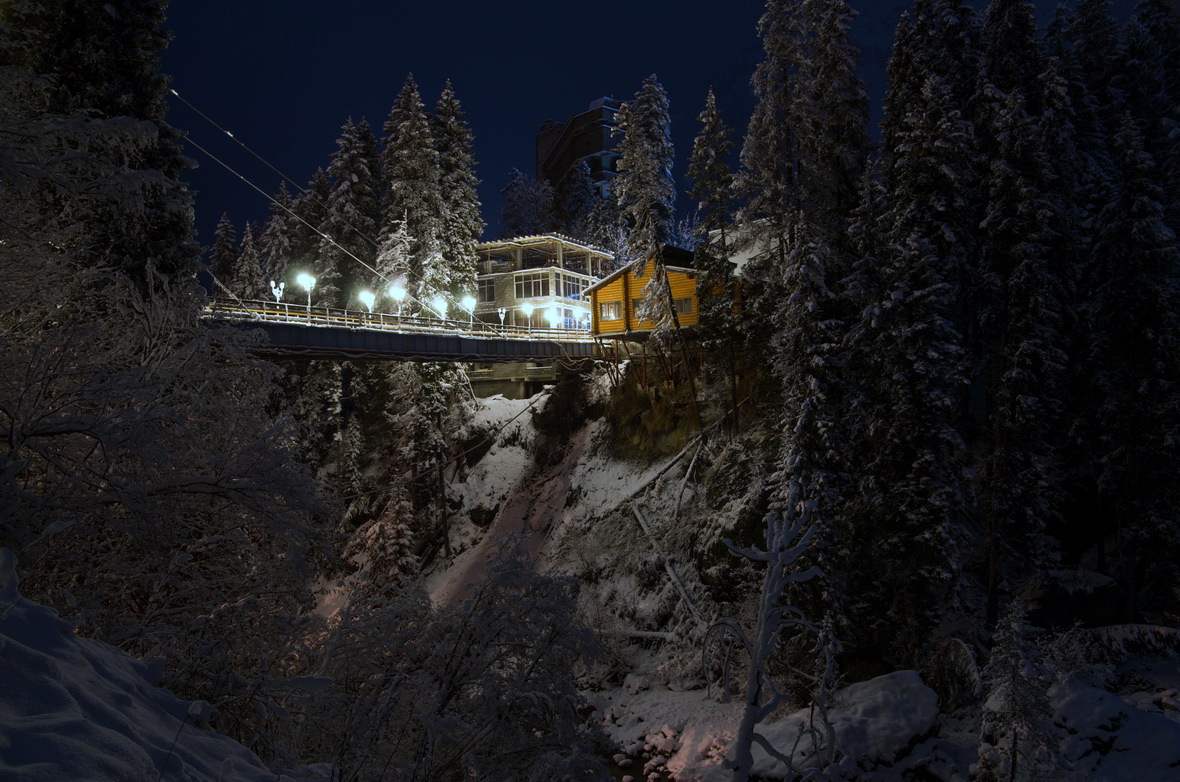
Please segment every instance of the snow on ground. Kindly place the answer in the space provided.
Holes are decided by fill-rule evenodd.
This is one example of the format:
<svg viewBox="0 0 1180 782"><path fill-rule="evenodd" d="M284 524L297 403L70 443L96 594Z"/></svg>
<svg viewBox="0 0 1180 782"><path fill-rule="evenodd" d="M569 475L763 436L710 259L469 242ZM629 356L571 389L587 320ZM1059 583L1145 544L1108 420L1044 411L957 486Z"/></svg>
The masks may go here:
<svg viewBox="0 0 1180 782"><path fill-rule="evenodd" d="M1065 756L1084 779L1105 782L1173 782L1180 778L1180 722L1168 718L1157 705L1140 704L1072 678L1057 683L1050 692L1054 709L1054 722L1065 727L1071 735L1063 744Z"/></svg>
<svg viewBox="0 0 1180 782"><path fill-rule="evenodd" d="M741 716L742 703L721 704L709 699L703 690L676 692L660 689L643 689L642 679L633 679L630 687L592 695L591 700L602 716L604 731L622 751L617 759L625 772L641 779L653 772L665 772L679 782L727 782L733 774L722 765ZM931 730L938 715L937 698L914 671L902 671L848 686L839 692L830 718L841 750L852 764L867 768L893 763L912 743ZM758 731L782 751L796 746L794 757L800 768L807 768L813 754L807 736L799 740L801 728L809 724L810 710L804 709L759 727ZM756 746L754 773L768 779L788 779L787 768Z"/></svg>
<svg viewBox="0 0 1180 782"><path fill-rule="evenodd" d="M181 701L154 684L158 676L153 666L136 660L103 643L75 635L73 627L48 608L23 598L18 592L14 554L0 548L0 777L7 782L58 782L65 780L207 780L242 781L308 780L325 778L306 770L297 774L271 771L248 749L205 726L210 713L206 703Z"/></svg>

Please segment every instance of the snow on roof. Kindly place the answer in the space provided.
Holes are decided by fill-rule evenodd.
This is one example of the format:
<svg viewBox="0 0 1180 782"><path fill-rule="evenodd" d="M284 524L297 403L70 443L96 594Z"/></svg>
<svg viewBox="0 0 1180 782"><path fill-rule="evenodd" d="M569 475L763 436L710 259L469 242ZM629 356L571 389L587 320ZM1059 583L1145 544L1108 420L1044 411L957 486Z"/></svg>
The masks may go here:
<svg viewBox="0 0 1180 782"><path fill-rule="evenodd" d="M480 243L475 246L477 251L494 249L498 247L534 245L548 243L557 242L590 252L608 257L614 257L611 253L601 248L574 239L563 234L553 233L539 234L501 239Z"/></svg>

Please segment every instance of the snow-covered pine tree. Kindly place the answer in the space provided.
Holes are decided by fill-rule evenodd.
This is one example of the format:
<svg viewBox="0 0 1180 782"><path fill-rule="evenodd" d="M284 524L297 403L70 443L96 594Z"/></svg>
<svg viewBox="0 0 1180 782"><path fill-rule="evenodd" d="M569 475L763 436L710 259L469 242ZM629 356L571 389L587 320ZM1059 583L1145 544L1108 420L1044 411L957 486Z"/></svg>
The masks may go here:
<svg viewBox="0 0 1180 782"><path fill-rule="evenodd" d="M600 199L587 162L583 159L573 166L567 175L562 188L565 197L560 212L560 230L565 234L579 241L591 241L589 237L593 212Z"/></svg>
<svg viewBox="0 0 1180 782"><path fill-rule="evenodd" d="M557 222L555 214L555 191L547 181L525 175L519 169L513 168L509 172L507 185L500 192L505 196L500 218L502 228L500 234L502 239L546 233L555 229Z"/></svg>
<svg viewBox="0 0 1180 782"><path fill-rule="evenodd" d="M607 273L626 265L632 261L628 253L626 225L620 210L616 192L612 189L597 201L590 215L587 235L589 242L613 255L613 268L607 268Z"/></svg>
<svg viewBox="0 0 1180 782"><path fill-rule="evenodd" d="M268 281L262 269L262 256L257 237L259 232L255 223L247 222L244 228L236 273L231 287L237 295L246 300L265 300L270 294Z"/></svg>
<svg viewBox="0 0 1180 782"><path fill-rule="evenodd" d="M313 297L317 302L333 307L357 307L356 296L360 290L373 282L371 268L374 262L374 238L377 234L378 206L380 183L377 167L376 139L365 119L354 124L350 118L342 126L337 150L332 157L328 170L331 186L326 202L317 259L317 281Z"/></svg>
<svg viewBox="0 0 1180 782"><path fill-rule="evenodd" d="M286 284L289 292L301 297L303 291L294 291L296 275L303 272L313 273L315 261L322 238L320 231L326 216L326 206L331 188L331 184L323 168L317 168L303 193L296 197L293 204L293 211L297 217L291 224L291 261L287 268Z"/></svg>
<svg viewBox="0 0 1180 782"><path fill-rule="evenodd" d="M637 315L642 319L652 321L660 328L677 325L672 295L663 262L663 251L673 234L675 187L671 174L673 155L667 97L656 76L652 74L646 78L633 100L625 103L618 116L619 129L623 134L617 166L619 174L614 184L622 214L628 225L628 249L637 273L650 275L642 291L642 302Z"/></svg>
<svg viewBox="0 0 1180 782"><path fill-rule="evenodd" d="M741 166L736 182L737 193L745 203L738 218L750 235L745 239L753 245L756 256L748 265L747 274L756 284L757 294L748 298L746 318L756 317L764 324L769 317L768 309L781 298L780 284L774 273L786 263L789 215L796 214L802 199L798 175L800 122L796 121L800 99L798 76L806 54L802 46L806 35L801 8L802 0L767 0L766 9L758 24L758 32L762 39L764 58L756 68L752 81L757 100L740 154Z"/></svg>
<svg viewBox="0 0 1180 782"><path fill-rule="evenodd" d="M292 246L294 239L292 223L296 221L291 213L293 209L293 200L285 183L280 183L271 208L271 214L261 235L260 246L262 257L262 271L268 286L267 295L270 295L269 284L271 280L277 283L284 281L286 269L293 259Z"/></svg>
<svg viewBox="0 0 1180 782"><path fill-rule="evenodd" d="M158 72L159 55L169 41L164 14L167 3L162 0L115 0L97 7L85 0L15 0L4 4L5 44L0 61L20 110L63 118L54 134L125 159L125 179L107 185L104 197L92 199L86 211L73 211L72 220L85 228L92 265L118 268L131 274L146 292L153 272L193 281L199 268L200 250L193 237L191 198L179 175L192 164L180 151L180 132L165 123L167 78ZM195 317L197 286L190 282L191 314ZM46 81L34 85L28 78Z"/></svg>
<svg viewBox="0 0 1180 782"><path fill-rule="evenodd" d="M1038 130L1043 118L1028 117L1019 88L1008 94L993 126L999 148L984 182L988 190L987 213L982 224L985 288L993 305L985 320L987 378L990 400L985 438L986 453L979 468L988 551L988 626L997 620L998 596L1004 582L1017 583L1047 571L1059 552L1046 535L1059 519L1064 493L1064 479L1058 453L1063 422L1063 396L1066 390L1067 324L1071 286L1056 275L1070 261L1057 255L1074 249L1067 234L1073 224L1071 204L1059 199L1050 157L1060 151L1042 146L1048 137Z"/></svg>
<svg viewBox="0 0 1180 782"><path fill-rule="evenodd" d="M732 191L734 178L727 161L733 146L731 138L732 129L725 125L717 106L714 93L711 88L707 93L705 107L698 119L702 126L694 141L688 172L693 183L689 193L697 202L697 242L694 252L699 273L698 286L702 343L707 349L728 343L734 336L732 265L729 260L731 252Z"/></svg>
<svg viewBox="0 0 1180 782"><path fill-rule="evenodd" d="M233 283L236 273L240 251L235 228L228 214L223 212L214 232L214 242L208 253L210 272L221 285L233 291ZM221 290L215 282L213 292L215 296L227 295L226 290Z"/></svg>
<svg viewBox="0 0 1180 782"><path fill-rule="evenodd" d="M731 129L723 123L712 88L706 95L705 107L699 117L701 127L694 141L688 172L693 182L690 193L697 203L696 244L694 248L694 264L699 274L697 285L700 344L714 359L724 363L730 387L730 426L738 429L738 408L735 355L740 337L739 318L734 312L737 291L730 262L732 235L730 227L734 178L727 161L733 146Z"/></svg>
<svg viewBox="0 0 1180 782"><path fill-rule="evenodd" d="M1120 53L1121 66L1114 83L1116 88L1125 96L1127 109L1143 131L1145 149L1157 163L1158 182L1164 188L1165 218L1174 229L1178 227L1177 201L1180 197L1180 184L1174 175L1180 162L1176 159L1180 153L1180 77L1176 76L1171 57L1180 56L1180 34L1176 30L1175 17L1169 21L1158 7L1139 7L1135 16L1126 22L1122 30Z"/></svg>
<svg viewBox="0 0 1180 782"><path fill-rule="evenodd" d="M1036 88L1038 75L1045 69L1038 39L1034 3L1029 0L991 0L986 9L983 22L980 67L981 81L1004 95L1010 95L1018 92L1028 111L1036 115L1039 107L1036 102L1039 92Z"/></svg>
<svg viewBox="0 0 1180 782"><path fill-rule="evenodd" d="M1047 693L1055 677L1043 660L1034 638L1035 628L1028 627L1024 609L1017 603L1012 601L1005 612L996 633L989 662L984 671L986 694L981 717L978 766L974 778L980 782L1046 782L1068 778L1069 764L1058 748L1061 737L1052 720L1053 712Z"/></svg>
<svg viewBox="0 0 1180 782"><path fill-rule="evenodd" d="M413 298L406 301L409 308L413 301L428 302L435 296L450 290L449 274L441 254L444 206L440 185L439 156L417 85L411 73L399 92L384 126L385 137L381 160L387 188L382 210L383 216L377 256L378 266L391 268L403 262L399 258L406 236L409 241L405 263L407 267L406 289ZM405 237L397 237L398 228L404 228Z"/></svg>
<svg viewBox="0 0 1180 782"><path fill-rule="evenodd" d="M1109 134L1116 132L1120 118L1125 110L1125 96L1117 85L1119 62L1118 30L1111 11L1111 0L1078 0L1069 15L1064 33L1071 47L1072 62L1076 65L1082 83L1090 96L1103 129Z"/></svg>
<svg viewBox="0 0 1180 782"><path fill-rule="evenodd" d="M1176 275L1180 264L1180 250L1175 233L1163 221L1162 191L1156 183L1154 162L1144 149L1142 134L1128 114L1114 140L1119 176L1117 197L1101 214L1092 264L1084 279L1089 327L1086 366L1092 379L1090 405L1095 420L1080 432L1089 446L1097 507L1092 509L1103 535L1114 535L1116 572L1128 601L1128 614L1157 610L1159 597L1168 594L1180 560L1177 512L1180 502L1175 476L1180 469L1174 433L1180 429L1178 310Z"/></svg>
<svg viewBox="0 0 1180 782"><path fill-rule="evenodd" d="M859 52L852 42L850 27L856 14L848 0L805 0L801 11L814 39L809 42L810 54L802 62L800 120L804 123L799 132L801 170L800 181L805 212L814 215L813 220L817 225L831 225L839 238L858 199L857 189L871 146L867 131L870 107L867 92L858 72Z"/></svg>
<svg viewBox="0 0 1180 782"><path fill-rule="evenodd" d="M973 251L974 205L966 200L976 187L972 170L973 142L971 128L955 107L951 87L933 74L926 80L921 105L905 99L903 107L886 106L896 136L886 141L890 153L882 215L876 219L874 269L859 276L880 286L877 291L866 291L869 301L845 340L844 359L864 400L848 422L860 433L856 447L862 494L859 506L870 516L857 524L874 531L866 554L877 566L850 571L849 594L878 595L861 603L854 625L858 632L868 631L882 647L889 646L898 659L911 659L942 612L952 605L961 574L959 513L967 500L961 465L963 443L957 430L963 382L962 361L963 279ZM875 588L860 580L870 575Z"/></svg>
<svg viewBox="0 0 1180 782"><path fill-rule="evenodd" d="M956 107L963 119L971 119L970 100L976 90L979 66L979 26L973 10L959 0L915 0L914 7L903 13L899 21L890 58L886 66L888 83L885 103L892 108L882 119L883 152L886 159L890 156L893 142L903 131L899 125L908 114L907 106L918 110L922 104L926 78L935 74L950 91L950 103Z"/></svg>
<svg viewBox="0 0 1180 782"><path fill-rule="evenodd" d="M458 296L474 295L477 257L475 248L485 228L480 209L481 205L476 188L481 183L474 172L476 164L473 152L474 137L469 125L464 119L460 104L448 79L438 102L430 124L439 162L439 180L443 207L440 251L449 268L449 290Z"/></svg>

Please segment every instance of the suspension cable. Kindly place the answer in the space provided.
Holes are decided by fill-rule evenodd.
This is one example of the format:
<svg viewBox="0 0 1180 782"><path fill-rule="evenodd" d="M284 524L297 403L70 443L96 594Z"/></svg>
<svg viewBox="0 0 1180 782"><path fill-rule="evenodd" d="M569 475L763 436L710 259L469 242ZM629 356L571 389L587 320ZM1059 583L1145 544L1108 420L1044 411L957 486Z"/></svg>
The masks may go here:
<svg viewBox="0 0 1180 782"><path fill-rule="evenodd" d="M230 131L218 123L178 93L174 88L169 88L169 92L193 111L231 139L284 180L290 183L303 195L313 199L321 206L326 208L327 204L313 191L302 186L242 141ZM356 233L361 238L373 245L375 249L379 248L379 243L349 221L344 220L345 225Z"/></svg>
<svg viewBox="0 0 1180 782"><path fill-rule="evenodd" d="M273 204L282 209L305 225L319 236L328 241L347 255L387 283L392 285L393 281L340 244L333 238L312 225L290 208L280 203L270 195L208 150L192 139L191 135L187 135L184 142L190 144L237 177ZM407 296L425 309L430 309L427 305L407 291ZM456 303L452 295L452 302Z"/></svg>
<svg viewBox="0 0 1180 782"><path fill-rule="evenodd" d="M304 219L221 160L192 140L191 134L186 134L185 141L191 144L243 181L273 204L282 209L305 225L318 235L326 239L350 257L375 274L387 283L392 284L391 280ZM252 149L231 132L222 126L170 87L169 92L188 107L285 180L289 182L302 194L313 199L322 206L327 206L318 195L302 186ZM344 224L361 238L378 249L379 243L345 219ZM451 303L462 308L462 304L457 297L447 291L437 292ZM425 309L433 311L432 307L407 292L411 299ZM406 275L408 280L411 276L411 272L407 268Z"/></svg>

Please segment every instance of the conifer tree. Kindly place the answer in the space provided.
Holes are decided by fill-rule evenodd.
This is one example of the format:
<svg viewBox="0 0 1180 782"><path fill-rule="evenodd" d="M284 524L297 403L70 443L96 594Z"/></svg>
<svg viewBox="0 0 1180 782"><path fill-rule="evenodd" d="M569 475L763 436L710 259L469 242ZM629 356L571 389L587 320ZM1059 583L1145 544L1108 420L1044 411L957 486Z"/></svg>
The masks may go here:
<svg viewBox="0 0 1180 782"><path fill-rule="evenodd" d="M1034 4L1028 0L991 0L986 9L982 31L983 37L980 62L981 80L1008 96L1017 92L1033 114L1037 112L1035 88L1037 77L1044 70L1038 41Z"/></svg>
<svg viewBox="0 0 1180 782"><path fill-rule="evenodd" d="M337 149L328 168L331 186L326 202L324 219L320 228L322 235L318 250L316 300L329 306L342 308L352 306L359 289L371 283L374 249L373 240L377 232L379 179L377 171L376 140L368 124L364 119L354 125L350 117L342 127Z"/></svg>
<svg viewBox="0 0 1180 782"><path fill-rule="evenodd" d="M274 197L271 212L261 236L260 245L263 275L267 282L274 281L276 284L284 279L286 267L292 262L294 234L293 200L285 183L280 183L279 189Z"/></svg>
<svg viewBox="0 0 1180 782"><path fill-rule="evenodd" d="M257 239L258 231L256 224L248 221L243 232L239 258L233 285L236 294L247 300L265 300L269 295L269 285L262 268L261 250Z"/></svg>
<svg viewBox="0 0 1180 782"><path fill-rule="evenodd" d="M474 138L469 125L465 120L451 84L448 79L436 107L436 112L431 118L431 127L439 162L439 182L443 206L440 251L447 264L450 277L449 290L458 295L474 294L477 256L475 248L485 228L480 209L480 203L476 188L481 182L476 176L473 149Z"/></svg>
<svg viewBox="0 0 1180 782"><path fill-rule="evenodd" d="M725 125L716 104L714 93L711 88L707 94L705 107L699 117L701 129L694 141L688 172L693 184L690 193L697 203L697 244L694 250L696 267L700 275L697 284L703 345L708 349L727 346L731 355L736 324L733 312L734 293L730 257L730 230L733 178L727 159L732 149L731 129Z"/></svg>
<svg viewBox="0 0 1180 782"><path fill-rule="evenodd" d="M1065 35L1071 44L1072 59L1078 68L1080 79L1091 97L1103 127L1111 135L1116 131L1119 118L1125 109L1125 96L1117 86L1118 52L1118 31L1111 12L1111 0L1079 0L1068 19Z"/></svg>
<svg viewBox="0 0 1180 782"><path fill-rule="evenodd" d="M892 116L893 105L886 105L895 129L883 214L875 220L877 253L860 261L878 267L859 276L876 281L879 289L866 291L869 301L848 336L846 362L855 369L855 380L865 398L856 415L871 418L856 422L863 508L872 513L875 549L884 557L873 575L876 583L889 585L881 592L886 602L858 618L859 629L885 634L901 659L914 654L942 608L950 603L960 575L958 515L967 500L960 464L963 444L957 429L962 380L963 273L972 255L972 206L964 200L973 189L971 127L954 107L952 89L935 75L927 78L920 112L906 99L905 117ZM864 574L856 571L849 590L853 595L868 587L857 580Z"/></svg>
<svg viewBox="0 0 1180 782"><path fill-rule="evenodd" d="M240 251L235 228L227 213L223 213L214 231L214 243L209 252L209 259L210 271L220 284L232 289L233 281L236 273ZM226 295L226 291L218 289L216 282L214 288L214 295L219 296Z"/></svg>
<svg viewBox="0 0 1180 782"><path fill-rule="evenodd" d="M694 248L694 266L698 270L697 293L699 312L698 326L701 346L724 364L728 376L730 395L730 426L733 431L739 430L736 352L740 333L738 317L733 313L738 291L732 274L730 225L733 178L727 159L732 149L731 130L722 120L711 88L707 94L705 107L699 117L701 128L694 142L689 167L689 175L693 182L690 193L697 202L696 244Z"/></svg>
<svg viewBox="0 0 1180 782"><path fill-rule="evenodd" d="M89 238L88 251L93 265L127 270L146 291L154 271L176 279L194 279L199 267L200 250L193 236L191 198L179 175L192 164L180 153L180 132L165 123L167 78L159 73L159 57L169 40L164 14L167 3L162 0L119 0L96 7L85 0L17 0L4 4L5 45L0 60L12 88L32 87L19 98L23 107L63 118L62 124L46 131L75 137L74 144L100 143L112 154L121 154L129 164L126 177L120 180L121 198L92 199L86 212L77 211L71 216ZM107 122L120 117L146 124ZM27 76L43 81L21 84Z"/></svg>
<svg viewBox="0 0 1180 782"><path fill-rule="evenodd" d="M1180 430L1180 398L1175 389L1179 375L1176 271L1180 266L1180 251L1175 234L1163 221L1162 193L1154 178L1155 163L1145 151L1141 133L1128 114L1113 142L1118 152L1119 187L1117 197L1100 216L1098 237L1085 281L1089 324L1087 365L1092 377L1091 402L1094 418L1084 436L1090 445L1098 517L1106 534L1116 534L1116 568L1128 601L1127 612L1133 615L1152 606L1139 602L1140 595L1159 596L1174 581L1180 548L1176 511L1180 504L1174 477L1179 469L1174 432Z"/></svg>
<svg viewBox="0 0 1180 782"><path fill-rule="evenodd" d="M984 672L987 688L980 729L979 761L975 778L983 782L1033 782L1065 778L1070 765L1057 749L1060 737L1052 721L1053 709L1047 693L1055 678L1043 661L1022 608L1013 602L1006 612L996 634L990 660Z"/></svg>
<svg viewBox="0 0 1180 782"><path fill-rule="evenodd" d="M988 199L983 246L985 279L994 305L987 318L990 407L986 441L989 452L980 468L989 554L988 625L996 623L1000 579L1020 579L1048 570L1057 552L1045 536L1059 518L1064 489L1057 453L1062 422L1067 356L1066 325L1070 285L1058 276L1063 260L1056 254L1072 250L1065 233L1072 227L1070 204L1057 198L1050 156L1060 151L1042 146L1048 137L1038 131L1043 118L1030 118L1025 111L1019 89L1008 95L996 124L998 150L987 179ZM1011 565L1003 574L1001 560Z"/></svg>
<svg viewBox="0 0 1180 782"><path fill-rule="evenodd" d="M1143 3L1137 10L1136 15L1125 24L1122 31L1120 56L1121 64L1115 85L1126 98L1127 109L1142 129L1146 150L1158 164L1158 180L1164 191L1166 219L1173 228L1177 228L1177 202L1180 197L1180 183L1177 179L1180 151L1180 77L1176 76L1173 57L1180 56L1180 33L1175 16L1168 16L1168 9L1156 3Z"/></svg>
<svg viewBox="0 0 1180 782"><path fill-rule="evenodd" d="M671 173L673 158L667 97L655 74L646 78L633 100L625 104L619 114L619 128L623 133L615 185L621 211L628 226L628 248L638 273L651 275L643 290L643 302L638 316L662 327L673 325L675 318L672 296L663 262L663 251L673 232L675 188Z"/></svg>
<svg viewBox="0 0 1180 782"><path fill-rule="evenodd" d="M409 241L407 260L407 291L420 302L430 301L435 295L449 291L451 280L441 255L443 200L439 182L440 172L439 157L416 82L410 74L407 78L394 103L384 127L385 137L381 160L387 185L383 208L383 221L377 256L379 265L390 266L397 251L396 231L403 226Z"/></svg>
<svg viewBox="0 0 1180 782"><path fill-rule="evenodd" d="M292 207L297 219L293 219L291 224L291 259L288 265L286 285L289 289L293 288L296 275L302 272L313 273L320 244L323 240L320 231L325 222L327 201L331 190L331 184L323 168L317 168L304 191L295 199Z"/></svg>
<svg viewBox="0 0 1180 782"><path fill-rule="evenodd" d="M858 54L849 37L849 25L854 15L848 3L811 0L769 0L759 26L765 55L752 79L757 100L743 146L737 188L746 203L741 215L756 254L747 274L758 281L747 313L762 329L773 317L772 310L790 295L781 279L793 241L809 242L814 238L797 236L797 227L787 221L794 214L806 220L809 227L831 233L820 241L838 252L828 259L831 278L843 276L838 266L841 249L831 243L843 234L842 228L856 203L856 188L870 146L866 131L868 104L865 89L856 71Z"/></svg>
<svg viewBox="0 0 1180 782"><path fill-rule="evenodd" d="M500 191L504 196L500 220L502 226L501 238L509 238L542 234L552 231L556 227L555 206L556 193L549 183L526 175L514 167L509 173L507 185Z"/></svg>
<svg viewBox="0 0 1180 782"><path fill-rule="evenodd" d="M800 146L802 166L800 185L804 195L804 204L814 211L816 224L831 224L839 236L857 202L857 189L871 145L868 135L869 102L865 86L858 73L859 52L852 42L850 26L856 14L848 0L806 0L802 11L813 38L809 43L810 54L803 61Z"/></svg>
<svg viewBox="0 0 1180 782"><path fill-rule="evenodd" d="M561 231L572 238L582 241L588 241L594 209L600 200L587 163L583 158L568 172L563 189L565 196L561 211Z"/></svg>
<svg viewBox="0 0 1180 782"><path fill-rule="evenodd" d="M761 300L778 298L779 285L772 270L784 266L787 252L788 216L797 212L802 199L798 176L800 123L796 121L799 109L800 91L797 78L806 54L803 50L805 32L800 0L768 0L765 11L758 24L758 33L762 39L764 58L756 68L752 81L757 100L741 152L741 167L736 184L739 195L745 202L740 221L747 226L758 255L749 273L762 279L765 295L751 298L756 314Z"/></svg>
<svg viewBox="0 0 1180 782"><path fill-rule="evenodd" d="M590 214L587 237L592 244L610 253L613 257L614 270L632 262L627 246L627 232L615 190L611 189L598 200ZM613 269L607 269L608 274Z"/></svg>

